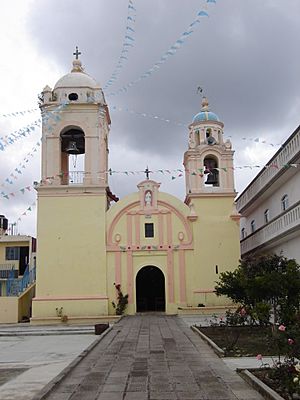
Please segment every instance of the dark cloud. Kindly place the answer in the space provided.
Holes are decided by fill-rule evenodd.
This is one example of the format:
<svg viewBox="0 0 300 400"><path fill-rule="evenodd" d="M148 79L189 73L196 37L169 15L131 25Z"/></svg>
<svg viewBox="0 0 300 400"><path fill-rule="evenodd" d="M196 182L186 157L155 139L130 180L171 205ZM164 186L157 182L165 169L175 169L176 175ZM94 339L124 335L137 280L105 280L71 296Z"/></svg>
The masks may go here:
<svg viewBox="0 0 300 400"><path fill-rule="evenodd" d="M106 90L108 105L131 109L137 112L161 116L174 122L168 123L152 118L133 115L125 111L111 111L112 125L110 144L111 155L121 147L130 150L131 160L111 156L114 169L126 169L127 165L135 169L143 169L147 163L151 163L153 168L176 167L182 163L183 154L187 146L187 125L199 110L201 99L196 90L199 85L203 86L213 109L225 124L225 132L233 138L234 146L239 153L238 161L243 162L242 155L245 146L240 137L267 136L270 141L276 142L286 138L298 124L298 114L291 111L299 99L299 78L300 56L297 50L300 26L296 17L300 12L300 3L296 0L234 0L218 1L208 7L209 18L202 17L201 23L194 27L194 32L178 52L167 60L165 64L149 78L143 80L126 92L115 97L108 94L138 77L160 59L161 55L172 45L189 26L205 2L177 0L138 0L134 2L136 8L135 43L115 85ZM127 1L88 0L84 2L77 0L45 0L35 3L27 22L30 33L43 58L51 58L68 72L70 68L74 46L78 44L82 52L82 59L87 71L103 85L113 71L122 47L122 40L126 27ZM135 184L118 183L118 188L122 195L129 190L135 190ZM175 125L177 121L185 122L186 127ZM45 78L45 83L54 84ZM180 190L184 191L184 182Z"/></svg>

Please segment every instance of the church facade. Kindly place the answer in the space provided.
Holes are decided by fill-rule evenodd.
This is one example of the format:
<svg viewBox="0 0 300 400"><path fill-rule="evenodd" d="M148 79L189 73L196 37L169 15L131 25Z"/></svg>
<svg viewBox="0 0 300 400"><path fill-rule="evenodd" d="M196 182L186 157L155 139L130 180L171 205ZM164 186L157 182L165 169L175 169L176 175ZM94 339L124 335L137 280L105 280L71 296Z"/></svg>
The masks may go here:
<svg viewBox="0 0 300 400"><path fill-rule="evenodd" d="M77 54L71 72L61 78L52 89L46 85L39 100L43 122L42 153L42 180L36 187L38 198L38 236L36 293L32 306L32 323L42 323L58 320L63 313L70 321L93 320L116 313L112 303L116 301L116 285L120 285L122 292L128 295L127 314L134 314L138 312L159 311L173 314L185 309L218 307L226 305L226 299L215 297L214 286L219 273L236 268L240 256L239 239L239 216L234 203L233 151L230 141L223 140L223 124L215 114L209 110L209 103L204 97L201 111L195 116L187 131L188 148L184 155L186 197L184 201L161 191L160 184L152 179L145 179L137 185L137 191L119 200L109 189L108 141L111 121L108 107L101 88L94 79L84 72ZM72 155L84 154L84 169L81 173L72 171L70 161Z"/></svg>

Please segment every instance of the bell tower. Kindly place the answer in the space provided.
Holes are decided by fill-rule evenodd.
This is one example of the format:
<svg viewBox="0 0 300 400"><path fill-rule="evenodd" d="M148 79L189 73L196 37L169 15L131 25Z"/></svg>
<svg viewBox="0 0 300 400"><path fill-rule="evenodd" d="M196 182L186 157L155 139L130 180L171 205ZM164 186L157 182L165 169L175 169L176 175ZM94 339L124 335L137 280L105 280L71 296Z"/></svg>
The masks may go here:
<svg viewBox="0 0 300 400"><path fill-rule="evenodd" d="M187 198L211 195L216 195L227 194L235 196L233 173L233 152L230 140L223 141L223 132L224 124L221 122L216 114L210 111L208 100L204 97L202 101L202 108L200 112L194 116L193 121L189 126L189 134L188 149L184 155L184 162L186 178L186 192Z"/></svg>
<svg viewBox="0 0 300 400"><path fill-rule="evenodd" d="M236 266L240 257L239 232L239 222L240 216L236 210L235 201L236 193L234 187L233 164L233 152L230 140L224 140L223 134L224 125L215 113L210 110L208 100L203 98L201 111L195 115L192 122L189 126L189 134L188 149L184 155L184 161L186 181L186 196L185 203L190 207L190 219L193 223L194 259L194 265L197 265L198 271L201 281L201 288L206 294L208 284L212 290L212 283L217 280L219 272L230 270Z"/></svg>
<svg viewBox="0 0 300 400"><path fill-rule="evenodd" d="M69 319L81 317L97 318L101 315L107 315L106 260L105 228L106 212L112 197L108 187L108 138L110 126L110 117L102 89L93 78L86 73L79 58L80 53L77 47L71 72L59 79L52 90L49 86L45 87L39 98L42 120L42 150L41 181L36 187L38 195L38 247L37 254L38 266L36 296L33 301L33 311L32 322L43 322L64 315Z"/></svg>

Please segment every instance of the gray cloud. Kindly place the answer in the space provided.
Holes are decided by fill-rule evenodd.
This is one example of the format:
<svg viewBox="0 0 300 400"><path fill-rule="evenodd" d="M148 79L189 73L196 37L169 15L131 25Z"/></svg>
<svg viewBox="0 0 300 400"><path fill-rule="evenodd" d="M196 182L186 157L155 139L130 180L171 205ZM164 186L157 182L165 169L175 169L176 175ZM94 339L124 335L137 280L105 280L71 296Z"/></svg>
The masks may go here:
<svg viewBox="0 0 300 400"><path fill-rule="evenodd" d="M199 110L201 99L195 90L199 84L203 86L213 109L225 124L225 133L233 137L234 146L239 154L238 161L250 164L243 152L244 146L241 137L266 137L274 143L286 138L299 123L298 113L292 110L299 101L299 80L298 76L300 57L297 51L300 26L296 17L300 12L300 3L296 0L233 0L219 1L208 8L209 18L202 17L201 23L194 28L194 32L178 52L149 78L132 87L127 93L109 97L110 92L135 79L152 66L175 41L194 19L204 2L177 0L136 0L135 43L115 85L106 90L107 100L110 106L127 107L138 112L161 116L174 121L186 122L186 127L149 118L135 116L125 111L111 111L112 121L110 148L112 154L121 147L130 150L131 160L111 156L114 169L136 168L143 169L148 162L152 168L175 167L181 166L183 154L187 145L187 125ZM42 57L52 59L69 73L74 46L78 44L82 52L82 59L87 71L103 85L110 76L119 55L126 25L127 1L90 0L85 2L77 0L45 0L35 3L28 18L28 29ZM135 182L128 184L124 178L122 183L119 179L117 187L121 195L135 188ZM240 177L237 187L241 189L247 182ZM180 191L184 191L183 181Z"/></svg>

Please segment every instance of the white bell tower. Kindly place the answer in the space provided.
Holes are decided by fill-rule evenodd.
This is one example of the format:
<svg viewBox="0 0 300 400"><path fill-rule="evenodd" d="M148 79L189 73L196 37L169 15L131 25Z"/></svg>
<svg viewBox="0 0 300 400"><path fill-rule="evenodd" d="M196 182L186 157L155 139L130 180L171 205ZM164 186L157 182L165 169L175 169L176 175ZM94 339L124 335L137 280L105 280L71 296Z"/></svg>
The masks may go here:
<svg viewBox="0 0 300 400"><path fill-rule="evenodd" d="M233 163L233 152L230 140L223 141L223 131L224 125L219 119L217 115L209 110L209 105L208 100L204 97L202 101L202 108L200 112L194 116L193 121L189 126L189 136L188 149L184 155L184 162L186 178L186 192L187 198L192 196L200 197L214 194L217 196L223 194L236 195L234 188Z"/></svg>
<svg viewBox="0 0 300 400"><path fill-rule="evenodd" d="M53 90L47 85L39 97L42 116L42 179L36 188L38 195L38 225L37 230L38 240L37 259L38 269L37 273L36 296L33 300L32 322L40 323L59 319L58 310L70 320L80 317L92 319L108 313L106 258L106 237L105 233L106 213L110 200L116 200L109 190L107 178L108 160L108 137L110 125L110 117L102 89L92 77L85 73L79 58L80 53L77 47L71 72L59 79ZM73 167L81 161L80 170Z"/></svg>

